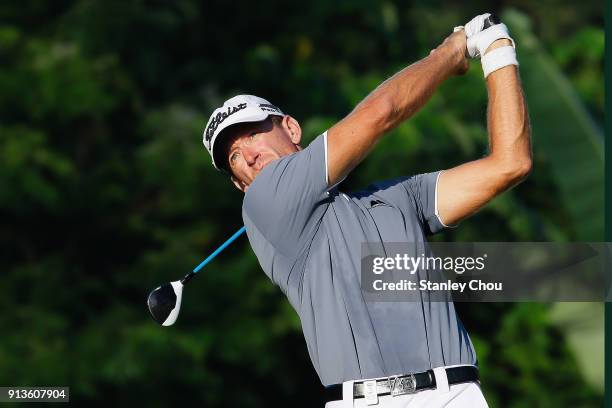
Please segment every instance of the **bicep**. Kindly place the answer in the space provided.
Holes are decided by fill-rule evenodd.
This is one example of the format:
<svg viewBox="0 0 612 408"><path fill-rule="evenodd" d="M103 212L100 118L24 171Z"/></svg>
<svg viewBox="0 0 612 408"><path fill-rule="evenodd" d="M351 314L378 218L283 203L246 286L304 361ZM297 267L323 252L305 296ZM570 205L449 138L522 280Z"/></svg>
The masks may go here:
<svg viewBox="0 0 612 408"><path fill-rule="evenodd" d="M507 188L508 184L496 161L489 157L465 163L456 167L441 172L438 182L437 201L437 209L441 222L447 225L453 225L476 212L496 196Z"/></svg>

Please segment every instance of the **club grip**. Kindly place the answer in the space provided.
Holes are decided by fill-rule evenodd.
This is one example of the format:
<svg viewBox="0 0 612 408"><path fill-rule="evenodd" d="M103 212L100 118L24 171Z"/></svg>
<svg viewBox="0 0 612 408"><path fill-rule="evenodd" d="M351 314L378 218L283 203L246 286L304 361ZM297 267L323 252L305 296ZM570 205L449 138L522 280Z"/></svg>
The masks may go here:
<svg viewBox="0 0 612 408"><path fill-rule="evenodd" d="M501 21L497 15L492 13L485 19L484 25L484 29L486 29L493 25L499 24Z"/></svg>

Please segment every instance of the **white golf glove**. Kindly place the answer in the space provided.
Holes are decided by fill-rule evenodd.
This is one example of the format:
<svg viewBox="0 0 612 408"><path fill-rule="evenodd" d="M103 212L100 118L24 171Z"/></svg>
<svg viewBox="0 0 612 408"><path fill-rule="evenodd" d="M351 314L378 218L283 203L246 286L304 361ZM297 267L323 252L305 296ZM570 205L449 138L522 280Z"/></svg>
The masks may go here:
<svg viewBox="0 0 612 408"><path fill-rule="evenodd" d="M471 20L464 26L459 26L454 28L454 32L464 29L466 36L468 40L468 52L469 56L473 58L477 58L476 53L477 55L478 50L474 41L470 42L471 38L482 31L484 27L485 21L490 15L490 13L485 13L475 17Z"/></svg>
<svg viewBox="0 0 612 408"><path fill-rule="evenodd" d="M486 18L490 16L489 12L475 17L464 26L455 27L454 32L464 28L467 39L467 50L470 57L476 59L480 58L485 78L491 73L507 65L519 65L516 56L514 40L510 37L507 26L502 23L491 26L483 30ZM499 39L505 39L511 40L512 46L508 46L500 47L485 54L485 52L492 43Z"/></svg>

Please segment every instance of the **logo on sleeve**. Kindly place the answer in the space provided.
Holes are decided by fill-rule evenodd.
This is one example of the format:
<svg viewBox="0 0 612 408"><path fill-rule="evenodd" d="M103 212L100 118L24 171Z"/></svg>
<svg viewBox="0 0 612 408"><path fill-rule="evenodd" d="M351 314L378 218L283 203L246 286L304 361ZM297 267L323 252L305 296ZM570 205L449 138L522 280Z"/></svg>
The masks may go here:
<svg viewBox="0 0 612 408"><path fill-rule="evenodd" d="M236 106L229 106L226 112L218 112L211 120L205 132L205 139L208 143L210 148L210 142L213 136L215 131L221 123L227 119L230 116L241 110L245 109L248 105L245 103L241 103Z"/></svg>

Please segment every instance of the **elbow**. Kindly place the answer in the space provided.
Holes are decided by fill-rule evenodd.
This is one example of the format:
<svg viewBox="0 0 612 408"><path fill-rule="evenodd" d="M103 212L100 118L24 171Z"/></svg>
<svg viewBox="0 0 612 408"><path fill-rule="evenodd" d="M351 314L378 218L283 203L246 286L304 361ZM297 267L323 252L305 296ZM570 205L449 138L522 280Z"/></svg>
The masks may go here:
<svg viewBox="0 0 612 408"><path fill-rule="evenodd" d="M514 160L514 166L515 183L521 182L529 176L532 170L531 136L531 128L528 120L524 125L521 138L520 146L517 150L518 153Z"/></svg>
<svg viewBox="0 0 612 408"><path fill-rule="evenodd" d="M530 156L526 156L519 159L520 160L515 160L515 163L513 167L513 178L515 182L520 182L527 178L531 172L532 168L532 160Z"/></svg>
<svg viewBox="0 0 612 408"><path fill-rule="evenodd" d="M500 175L505 188L509 188L524 181L528 177L532 170L532 157L526 156L519 158L514 158L511 160L507 160L501 167Z"/></svg>
<svg viewBox="0 0 612 408"><path fill-rule="evenodd" d="M500 193L525 180L531 172L532 168L532 161L531 156L528 152L524 154L508 154L506 155L494 154L490 156L491 162L491 170L496 187L496 191Z"/></svg>
<svg viewBox="0 0 612 408"><path fill-rule="evenodd" d="M505 190L525 180L530 174L532 170L532 159L530 137L530 130L525 131L518 137L514 138L515 141L506 148L498 149L492 155L495 164L496 172L501 188Z"/></svg>

